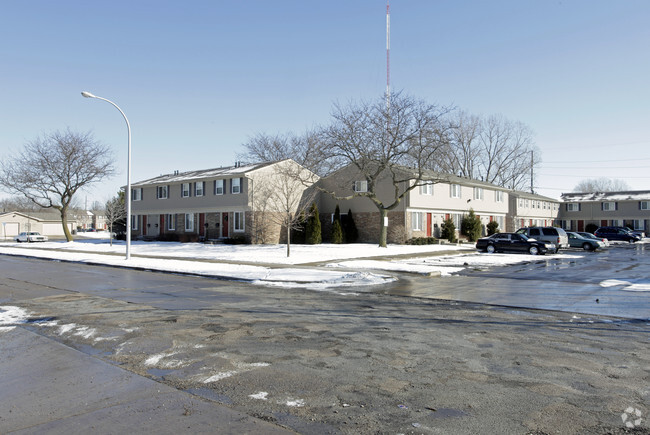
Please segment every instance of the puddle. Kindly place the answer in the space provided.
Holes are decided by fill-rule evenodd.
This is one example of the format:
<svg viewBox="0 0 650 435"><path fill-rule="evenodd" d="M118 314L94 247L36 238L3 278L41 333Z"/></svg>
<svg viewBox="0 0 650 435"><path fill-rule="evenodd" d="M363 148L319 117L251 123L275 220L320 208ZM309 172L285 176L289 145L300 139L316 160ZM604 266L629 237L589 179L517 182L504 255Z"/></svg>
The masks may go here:
<svg viewBox="0 0 650 435"><path fill-rule="evenodd" d="M148 374L155 377L162 378L167 375L173 372L175 370L171 369L165 369L151 368L147 370Z"/></svg>
<svg viewBox="0 0 650 435"><path fill-rule="evenodd" d="M212 390L208 388L194 388L185 390L183 390L191 394L202 397L206 399L214 401L220 403L230 405L234 405L232 400L229 396L219 394Z"/></svg>

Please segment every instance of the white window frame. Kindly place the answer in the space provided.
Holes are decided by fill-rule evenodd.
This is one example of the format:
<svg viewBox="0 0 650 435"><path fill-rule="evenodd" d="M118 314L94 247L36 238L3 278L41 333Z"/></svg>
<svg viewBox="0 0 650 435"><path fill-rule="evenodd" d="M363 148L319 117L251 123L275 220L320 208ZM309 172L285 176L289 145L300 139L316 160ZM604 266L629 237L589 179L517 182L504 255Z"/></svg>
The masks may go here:
<svg viewBox="0 0 650 435"><path fill-rule="evenodd" d="M611 226L622 226L621 221L618 219L612 219L611 222Z"/></svg>
<svg viewBox="0 0 650 435"><path fill-rule="evenodd" d="M139 215L132 215L131 218L131 229L133 230L137 230L139 229L138 225L139 219L138 220Z"/></svg>
<svg viewBox="0 0 650 435"><path fill-rule="evenodd" d="M479 187L474 187L473 196L475 201L476 200L483 200L484 198L484 192L483 188Z"/></svg>
<svg viewBox="0 0 650 435"><path fill-rule="evenodd" d="M576 212L580 211L579 203L567 203L566 206L566 211L569 212Z"/></svg>
<svg viewBox="0 0 650 435"><path fill-rule="evenodd" d="M420 194L423 195L433 195L433 187L434 183L431 181L425 181L420 187Z"/></svg>
<svg viewBox="0 0 650 435"><path fill-rule="evenodd" d="M200 197L204 196L205 192L205 183L203 182L196 182L195 185L195 195L196 197Z"/></svg>
<svg viewBox="0 0 650 435"><path fill-rule="evenodd" d="M237 194L241 193L241 178L233 178L231 182L231 193L233 194Z"/></svg>
<svg viewBox="0 0 650 435"><path fill-rule="evenodd" d="M169 231L175 231L175 227L176 215L174 214L166 214L166 224L167 222L166 229Z"/></svg>
<svg viewBox="0 0 650 435"><path fill-rule="evenodd" d="M368 192L368 184L367 180L360 180L354 182L353 191L359 193L363 193Z"/></svg>
<svg viewBox="0 0 650 435"><path fill-rule="evenodd" d="M225 185L225 180L223 179L219 179L214 181L214 187L215 195L223 195L225 192L224 183Z"/></svg>
<svg viewBox="0 0 650 435"><path fill-rule="evenodd" d="M193 232L194 230L194 213L185 213L185 221L184 225L185 229L185 232Z"/></svg>
<svg viewBox="0 0 650 435"><path fill-rule="evenodd" d="M602 211L616 211L616 202L612 201L605 201L607 202L602 202Z"/></svg>
<svg viewBox="0 0 650 435"><path fill-rule="evenodd" d="M650 210L650 201L640 201L640 203L639 208L642 210Z"/></svg>
<svg viewBox="0 0 650 435"><path fill-rule="evenodd" d="M504 200L504 192L499 190L498 190L496 191L495 192L495 202L503 202Z"/></svg>
<svg viewBox="0 0 650 435"><path fill-rule="evenodd" d="M633 222L634 230L645 230L644 221L643 219L635 219Z"/></svg>
<svg viewBox="0 0 650 435"><path fill-rule="evenodd" d="M143 189L141 188L133 188L132 191L132 196L131 200L134 201L141 201L142 199L142 195Z"/></svg>
<svg viewBox="0 0 650 435"><path fill-rule="evenodd" d="M181 186L181 197L185 198L190 197L191 193L191 183L182 183Z"/></svg>
<svg viewBox="0 0 650 435"><path fill-rule="evenodd" d="M157 192L156 190L157 195L157 199L168 199L169 195L168 188L167 184L162 186L157 186ZM164 192L164 196L163 194Z"/></svg>
<svg viewBox="0 0 650 435"><path fill-rule="evenodd" d="M462 198L461 188L460 184L450 184L450 197L453 198Z"/></svg>
<svg viewBox="0 0 650 435"><path fill-rule="evenodd" d="M424 214L423 212L412 212L411 215L411 229L414 231L421 231L423 230L423 226Z"/></svg>
<svg viewBox="0 0 650 435"><path fill-rule="evenodd" d="M244 232L245 230L245 212L243 211L235 211L233 214L233 231L236 232Z"/></svg>

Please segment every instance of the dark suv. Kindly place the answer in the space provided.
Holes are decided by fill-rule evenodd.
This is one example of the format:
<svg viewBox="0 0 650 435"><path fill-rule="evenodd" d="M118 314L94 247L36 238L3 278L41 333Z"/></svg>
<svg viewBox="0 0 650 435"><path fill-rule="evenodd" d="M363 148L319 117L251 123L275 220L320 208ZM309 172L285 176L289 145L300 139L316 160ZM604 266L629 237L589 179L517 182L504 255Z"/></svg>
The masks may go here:
<svg viewBox="0 0 650 435"><path fill-rule="evenodd" d="M550 227L525 227L517 230L516 234L523 234L534 239L554 244L556 247L556 252L560 249L565 249L569 247L568 237L566 233L562 228Z"/></svg>
<svg viewBox="0 0 650 435"><path fill-rule="evenodd" d="M641 239L640 235L635 234L629 229L625 227L609 226L605 226L597 229L594 233L597 237L606 238L611 241L611 240L615 240L626 241L632 243L640 241Z"/></svg>

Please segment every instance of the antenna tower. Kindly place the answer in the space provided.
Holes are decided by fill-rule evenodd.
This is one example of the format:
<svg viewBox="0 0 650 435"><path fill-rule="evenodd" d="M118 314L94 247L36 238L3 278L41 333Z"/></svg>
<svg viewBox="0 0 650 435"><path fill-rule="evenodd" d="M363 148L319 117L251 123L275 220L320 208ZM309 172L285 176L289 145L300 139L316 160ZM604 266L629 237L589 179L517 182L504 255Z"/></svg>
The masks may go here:
<svg viewBox="0 0 650 435"><path fill-rule="evenodd" d="M386 65L387 69L386 92L386 102L387 110L391 109L390 108L390 11L389 0L387 0L386 15Z"/></svg>

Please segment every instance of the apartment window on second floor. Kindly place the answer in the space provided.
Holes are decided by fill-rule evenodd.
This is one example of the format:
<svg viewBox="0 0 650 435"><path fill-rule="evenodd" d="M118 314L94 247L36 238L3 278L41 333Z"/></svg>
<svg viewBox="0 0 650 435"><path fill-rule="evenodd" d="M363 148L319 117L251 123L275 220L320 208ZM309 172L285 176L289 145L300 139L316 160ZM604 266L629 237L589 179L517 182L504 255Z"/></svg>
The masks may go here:
<svg viewBox="0 0 650 435"><path fill-rule="evenodd" d="M134 188L136 189L132 189L132 201L141 201L142 199L142 188Z"/></svg>
<svg viewBox="0 0 650 435"><path fill-rule="evenodd" d="M451 184L450 187L450 194L451 198L461 198L461 186L458 184Z"/></svg>
<svg viewBox="0 0 650 435"><path fill-rule="evenodd" d="M181 188L181 195L183 198L188 197L190 197L191 191L191 183L182 183Z"/></svg>
<svg viewBox="0 0 650 435"><path fill-rule="evenodd" d="M423 185L420 186L420 194L423 195L433 195L433 182L431 181L425 181Z"/></svg>
<svg viewBox="0 0 650 435"><path fill-rule="evenodd" d="M224 193L224 181L226 180L221 179L219 180L215 180L214 183L214 194L217 195L223 195Z"/></svg>
<svg viewBox="0 0 650 435"><path fill-rule="evenodd" d="M168 197L168 186L164 185L166 186L158 186L157 189L157 199L167 199Z"/></svg>
<svg viewBox="0 0 650 435"><path fill-rule="evenodd" d="M503 202L504 200L504 192L502 191L495 191L495 202Z"/></svg>
<svg viewBox="0 0 650 435"><path fill-rule="evenodd" d="M232 181L231 188L231 193L234 194L239 194L241 191L241 178L234 178L230 181Z"/></svg>
<svg viewBox="0 0 650 435"><path fill-rule="evenodd" d="M484 193L483 188L478 187L474 187L474 200L483 200L484 196Z"/></svg>
<svg viewBox="0 0 650 435"><path fill-rule="evenodd" d="M566 211L571 212L575 212L580 211L580 204L578 203L567 203L566 206Z"/></svg>
<svg viewBox="0 0 650 435"><path fill-rule="evenodd" d="M644 210L649 210L650 208L650 201L640 201L639 204L639 209Z"/></svg>
<svg viewBox="0 0 650 435"><path fill-rule="evenodd" d="M205 186L205 182L196 182L195 185L195 196L199 197L204 195Z"/></svg>
<svg viewBox="0 0 650 435"><path fill-rule="evenodd" d="M617 210L617 203L615 202L602 202L602 206L601 206L603 211L613 211Z"/></svg>
<svg viewBox="0 0 650 435"><path fill-rule="evenodd" d="M367 192L368 190L368 184L366 180L361 180L363 181L355 181L354 183L353 190L360 193Z"/></svg>

